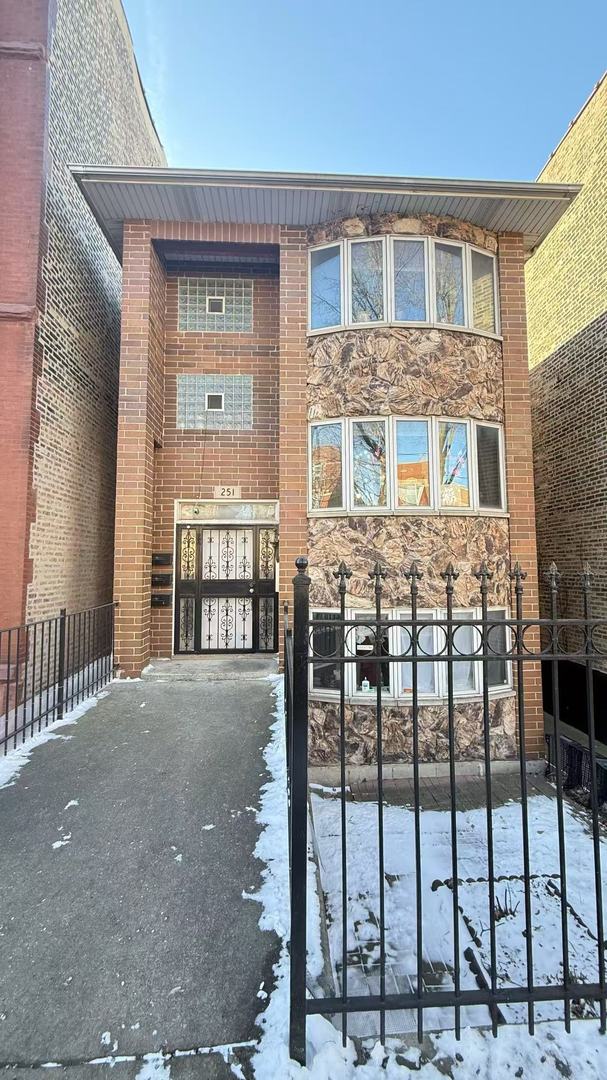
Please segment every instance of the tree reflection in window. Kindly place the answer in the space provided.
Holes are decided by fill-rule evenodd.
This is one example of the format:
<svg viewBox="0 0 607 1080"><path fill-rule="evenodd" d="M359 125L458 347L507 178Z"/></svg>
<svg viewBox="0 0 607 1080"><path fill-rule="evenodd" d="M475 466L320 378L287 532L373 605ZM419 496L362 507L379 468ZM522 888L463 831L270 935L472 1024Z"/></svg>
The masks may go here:
<svg viewBox="0 0 607 1080"><path fill-rule="evenodd" d="M438 322L459 325L464 325L463 251L460 247L435 243L435 258L436 317Z"/></svg>
<svg viewBox="0 0 607 1080"><path fill-rule="evenodd" d="M451 507L467 507L470 503L469 484L467 427L466 423L450 422L440 422L439 427L440 497L441 505Z"/></svg>
<svg viewBox="0 0 607 1080"><path fill-rule="evenodd" d="M386 429L384 421L364 421L352 423L352 481L355 506L387 506L386 439Z"/></svg>
<svg viewBox="0 0 607 1080"><path fill-rule="evenodd" d="M352 321L358 323L380 321L384 319L383 241L370 241L351 244L351 293Z"/></svg>
<svg viewBox="0 0 607 1080"><path fill-rule="evenodd" d="M312 655L317 658L312 665L312 684L314 689L330 690L339 691L342 677L340 664L330 658L342 656L342 637L340 627L327 625L313 626L312 631ZM312 612L312 623L316 622L329 623L340 619L339 613L319 612Z"/></svg>
<svg viewBox="0 0 607 1080"><path fill-rule="evenodd" d="M311 457L312 509L340 508L343 504L342 479L342 428L341 423L314 425L311 431Z"/></svg>

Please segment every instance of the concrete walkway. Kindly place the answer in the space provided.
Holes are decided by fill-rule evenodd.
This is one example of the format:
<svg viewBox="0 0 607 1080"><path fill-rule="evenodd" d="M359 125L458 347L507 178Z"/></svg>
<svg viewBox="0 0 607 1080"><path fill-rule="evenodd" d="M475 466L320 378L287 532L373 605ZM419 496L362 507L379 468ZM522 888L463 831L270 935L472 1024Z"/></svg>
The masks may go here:
<svg viewBox="0 0 607 1080"><path fill-rule="evenodd" d="M0 1068L4 1077L23 1076L22 1068L51 1061L72 1064L49 1074L98 1080L109 1067L85 1065L91 1058L212 1047L254 1040L259 1033L254 1021L263 1004L257 996L262 981L269 990L278 939L258 929L259 906L241 895L260 886L260 865L252 856L259 832L254 813L266 774L262 755L273 713L272 685L263 677L275 669L273 659L211 658L157 663L143 680L114 684L107 697L58 738L38 747L14 784L0 790ZM170 1078L230 1076L232 1072L219 1055L172 1060ZM110 1075L116 1080L138 1076L142 1062L117 1066Z"/></svg>

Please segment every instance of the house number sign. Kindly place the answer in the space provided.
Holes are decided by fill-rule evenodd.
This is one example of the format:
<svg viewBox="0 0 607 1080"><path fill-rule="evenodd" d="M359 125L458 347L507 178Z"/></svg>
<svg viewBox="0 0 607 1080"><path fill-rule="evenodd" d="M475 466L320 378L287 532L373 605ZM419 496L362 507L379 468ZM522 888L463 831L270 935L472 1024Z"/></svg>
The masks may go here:
<svg viewBox="0 0 607 1080"><path fill-rule="evenodd" d="M231 485L219 485L214 487L214 499L241 499L241 489L239 486Z"/></svg>

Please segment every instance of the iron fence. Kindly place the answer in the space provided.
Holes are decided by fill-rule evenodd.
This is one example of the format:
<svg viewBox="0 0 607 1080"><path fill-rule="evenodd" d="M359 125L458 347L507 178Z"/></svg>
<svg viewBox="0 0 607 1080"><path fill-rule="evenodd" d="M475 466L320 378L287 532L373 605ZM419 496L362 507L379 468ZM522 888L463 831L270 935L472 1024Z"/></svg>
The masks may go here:
<svg viewBox="0 0 607 1080"><path fill-rule="evenodd" d="M4 754L46 727L102 688L113 677L114 627L115 604L108 604L68 614L64 607L56 617L11 628L0 630L0 750Z"/></svg>
<svg viewBox="0 0 607 1080"><path fill-rule="evenodd" d="M584 571L580 585L584 617L564 620L557 616L560 576L554 563L546 576L551 600L549 618L524 618L524 573L517 563L510 573L513 606L498 618L488 605L492 573L484 563L475 575L481 600L470 637L470 620L454 613L454 588L458 574L451 564L444 571L444 607L437 619L420 615L420 584L423 574L414 562L406 574L407 614L395 619L383 612L385 569L378 563L369 571L375 599L373 615L364 614L365 642L364 671L377 673L366 680L366 703L372 705L375 723L377 802L376 845L365 857L375 860L378 903L379 971L378 992L357 992L348 985L348 906L349 902L347 713L346 672L361 662L355 644L361 620L347 616L346 597L351 572L343 562L334 572L339 600L338 612L311 616L306 558L296 560L293 629L286 632L286 703L291 789L291 922L290 1049L292 1058L305 1063L306 1017L315 1013L341 1018L344 1043L351 1013L379 1013L379 1036L385 1042L387 1011L412 1010L419 1040L423 1039L428 1009L452 1009L456 1037L460 1038L462 1010L469 1006L485 1006L495 1036L506 1006L523 1007L529 1032L533 1034L537 1007L544 1002L561 1002L566 1027L569 1031L573 1004L580 1000L595 1002L603 1034L606 1026L606 990L599 809L600 800L593 692L593 665L607 655L604 646L607 622L591 616L592 575ZM329 663L335 668L334 701L338 719L340 825L335 858L341 860L341 987L332 996L310 997L306 990L306 954L309 689L315 667ZM410 904L415 911L412 954L414 974L408 992L394 992L386 983L386 946L383 712L387 695L383 671L403 662L410 666L410 694L407 706L412 731L413 841L409 856ZM427 988L424 982L424 911L423 864L420 735L424 721L419 684L424 664L442 665L447 737L448 830L450 841L450 890L449 985ZM585 713L588 738L589 829L592 835L594 931L588 930L596 963L583 982L570 965L569 925L573 910L569 902L564 789L558 689L559 663L577 661L586 671ZM525 701L526 679L538 686L540 663L550 663L554 692L554 735L552 749L559 871L550 877L558 908L559 974L547 981L536 976L535 953L545 943L532 915L537 875L531 867ZM496 926L500 913L494 852L494 757L492 749L490 675L496 663L509 665L516 720L515 774L521 813L516 826L524 925L520 985L505 985L497 963ZM476 985L462 984L461 923L463 912L460 894L466 880L459 858L461 808L458 804L455 673L463 662L471 662L480 673L478 701L482 720L483 850L489 919L487 961L484 965L464 951ZM428 648L428 627L432 627L432 648ZM465 626L467 646L461 645Z"/></svg>

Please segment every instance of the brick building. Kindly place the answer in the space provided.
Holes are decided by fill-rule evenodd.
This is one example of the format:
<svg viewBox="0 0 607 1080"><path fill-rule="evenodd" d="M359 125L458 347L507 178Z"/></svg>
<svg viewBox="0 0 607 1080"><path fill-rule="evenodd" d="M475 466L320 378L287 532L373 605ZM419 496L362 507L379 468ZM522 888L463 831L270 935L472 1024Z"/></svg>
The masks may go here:
<svg viewBox="0 0 607 1080"><path fill-rule="evenodd" d="M572 618L581 614L577 587L584 562L588 562L594 574L593 606L596 617L607 618L607 244L607 73L598 83L537 178L542 183L581 183L582 191L526 266L526 274L538 551L541 567L554 558L562 575L561 601L563 614ZM561 680L563 715L576 726L580 723L580 706L584 693L584 668L571 664ZM597 733L607 743L607 678L596 677Z"/></svg>
<svg viewBox="0 0 607 1080"><path fill-rule="evenodd" d="M0 0L0 361L4 391L0 400L0 452L2 464L0 495L4 568L0 580L0 628L56 614L63 605L73 610L109 601L112 595L113 536L121 277L120 265L69 173L68 164L81 161L111 164L164 165L165 158L143 94L121 0Z"/></svg>
<svg viewBox="0 0 607 1080"><path fill-rule="evenodd" d="M368 569L376 558L386 565L385 601L395 613L407 606L408 587L403 574L415 557L423 567L420 607L438 613L445 597L440 573L451 560L458 566L455 607L472 618L481 602L474 572L485 559L494 572L489 605L505 613L511 606L509 568L517 558L527 570L528 615L537 609L537 583L523 265L527 251L541 243L578 191L575 186L354 177L82 168L73 174L123 265L123 289L115 560L118 660L125 674L136 675L151 657L216 651L274 651L277 640L276 592L288 599L296 556L309 556L313 612L331 612L337 602L332 572L341 558L352 567L346 606L363 617L373 601ZM352 761L372 756L372 718L362 625L346 687ZM313 680L311 722L311 759L324 762L335 756L337 672L329 662ZM475 663L456 666L458 753L469 758L481 757L482 709ZM515 751L515 697L508 664L496 663L491 674L492 752L505 758ZM444 674L439 663L429 666L423 693L423 754L429 761L447 757ZM385 756L396 761L409 757L401 719L410 694L404 669L386 676ZM526 679L528 750L538 755L544 746L538 671Z"/></svg>

